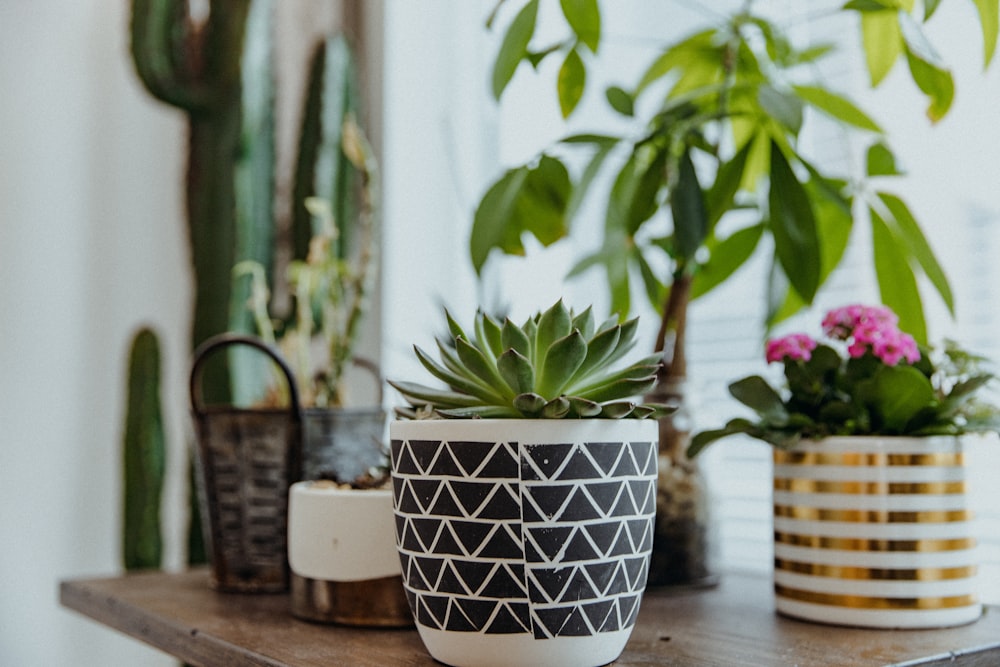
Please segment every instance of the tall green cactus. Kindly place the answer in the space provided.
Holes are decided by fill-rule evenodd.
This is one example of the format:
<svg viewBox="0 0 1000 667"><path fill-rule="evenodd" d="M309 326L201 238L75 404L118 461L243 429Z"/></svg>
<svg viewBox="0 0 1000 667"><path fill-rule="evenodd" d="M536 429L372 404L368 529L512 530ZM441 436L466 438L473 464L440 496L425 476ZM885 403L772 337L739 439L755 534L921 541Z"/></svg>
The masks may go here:
<svg viewBox="0 0 1000 667"><path fill-rule="evenodd" d="M195 286L195 301L191 337L192 349L211 336L226 331L255 332L252 314L246 305L250 296L250 278L233 278L232 267L248 259L272 270L275 241L275 98L273 14L276 0L210 0L205 20L192 20L188 0L132 0L131 53L139 77L153 96L186 112L189 126L189 151L186 181L186 211ZM348 240L357 209L355 187L360 177L342 151L341 131L348 116L358 117L358 89L352 55L343 36L320 41L312 62L299 142L291 217L292 257L304 260L312 231L312 217L303 209L306 198L317 195L331 202L342 239ZM228 368L208 366L203 379L204 399L209 402L227 402L236 397L247 398L262 380L242 350L235 350ZM203 562L196 502L192 504L192 521L189 533L189 562Z"/></svg>
<svg viewBox="0 0 1000 667"><path fill-rule="evenodd" d="M187 218L195 281L195 300L191 347L224 330L252 332L252 324L244 306L249 294L246 286L232 281L231 266L247 258L270 268L273 250L274 118L273 103L272 24L273 0L211 0L207 19L200 25L190 20L187 0L132 0L132 56L140 78L154 97L185 110L189 123L189 154L186 187ZM206 378L205 391L207 400L220 401L229 399L228 376L214 368Z"/></svg>
<svg viewBox="0 0 1000 667"><path fill-rule="evenodd" d="M160 527L160 509L165 470L165 439L160 404L160 353L157 338L149 328L143 328L134 336L129 357L126 424L123 443L124 499L123 562L127 570L160 568L162 557L162 539Z"/></svg>

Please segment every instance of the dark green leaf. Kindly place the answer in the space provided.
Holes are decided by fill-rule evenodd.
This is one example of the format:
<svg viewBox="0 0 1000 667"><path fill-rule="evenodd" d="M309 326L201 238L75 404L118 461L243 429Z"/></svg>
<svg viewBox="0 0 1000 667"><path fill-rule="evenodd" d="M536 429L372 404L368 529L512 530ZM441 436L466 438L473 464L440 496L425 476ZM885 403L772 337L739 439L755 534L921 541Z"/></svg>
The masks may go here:
<svg viewBox="0 0 1000 667"><path fill-rule="evenodd" d="M567 21L579 40L588 46L593 53L598 52L601 36L601 18L600 9L597 0L560 0L562 11Z"/></svg>
<svg viewBox="0 0 1000 667"><path fill-rule="evenodd" d="M627 236L632 236L640 226L654 214L659 206L657 196L665 180L666 153L649 146L644 146L636 149L618 174L609 197L606 218L606 228L619 230Z"/></svg>
<svg viewBox="0 0 1000 667"><path fill-rule="evenodd" d="M500 325L492 318L488 315L480 311L477 315L477 337L481 344L490 352L493 357L499 356L505 349L502 342L502 334Z"/></svg>
<svg viewBox="0 0 1000 667"><path fill-rule="evenodd" d="M616 401L605 403L601 407L600 417L606 419L622 419L633 413L636 407L635 403L627 401Z"/></svg>
<svg viewBox="0 0 1000 667"><path fill-rule="evenodd" d="M762 236L764 227L762 224L757 224L737 231L711 248L708 262L700 266L694 276L691 291L691 300L698 298L725 281L751 257Z"/></svg>
<svg viewBox="0 0 1000 667"><path fill-rule="evenodd" d="M646 379L622 379L585 393L573 393L584 398L601 403L621 400L641 395L650 391L656 385L656 376Z"/></svg>
<svg viewBox="0 0 1000 667"><path fill-rule="evenodd" d="M725 213L733 208L735 196L738 191L743 178L746 162L752 146L752 142L747 142L732 158L720 164L713 184L706 195L706 205L708 209L708 225L711 230Z"/></svg>
<svg viewBox="0 0 1000 667"><path fill-rule="evenodd" d="M516 205L529 171L526 166L506 171L503 177L491 186L476 210L470 241L470 252L474 268L478 274L486 261L491 250L496 247L507 254L523 254L524 250L521 241L521 229L518 221L515 217Z"/></svg>
<svg viewBox="0 0 1000 667"><path fill-rule="evenodd" d="M594 335L596 325L594 316L592 306L588 305L586 309L580 313L572 317L571 328L578 329L587 341Z"/></svg>
<svg viewBox="0 0 1000 667"><path fill-rule="evenodd" d="M729 385L730 394L742 403L752 409L771 425L780 426L788 422L788 413L779 394L761 377L755 375L744 378Z"/></svg>
<svg viewBox="0 0 1000 667"><path fill-rule="evenodd" d="M525 393L515 397L513 403L514 407L523 412L529 414L536 414L540 412L546 404L546 400L540 395L533 393Z"/></svg>
<svg viewBox="0 0 1000 667"><path fill-rule="evenodd" d="M864 12L868 12L890 10L898 9L898 0L851 0L842 7L846 10L852 10Z"/></svg>
<svg viewBox="0 0 1000 667"><path fill-rule="evenodd" d="M606 98L611 107L620 114L630 117L634 116L634 99L630 94L620 87L616 86L611 86L605 91Z"/></svg>
<svg viewBox="0 0 1000 667"><path fill-rule="evenodd" d="M446 407L465 407L481 403L480 399L465 393L431 388L416 383L406 382L396 382L389 379L388 383L395 388L412 404L418 407L427 403L435 406Z"/></svg>
<svg viewBox="0 0 1000 667"><path fill-rule="evenodd" d="M881 366L871 381L870 391L866 391L866 401L873 414L873 423L878 425L885 432L904 433L907 425L922 409L935 401L935 394L929 380L915 368L908 366Z"/></svg>
<svg viewBox="0 0 1000 667"><path fill-rule="evenodd" d="M680 158L678 180L670 198L677 254L684 258L693 259L696 252L704 241L708 231L708 219L704 194L698 181L696 172L692 161L690 148Z"/></svg>
<svg viewBox="0 0 1000 667"><path fill-rule="evenodd" d="M493 388L507 400L512 399L514 394L500 375L495 365L490 362L477 347L462 338L458 338L456 342L456 352L463 365L473 375Z"/></svg>
<svg viewBox="0 0 1000 667"><path fill-rule="evenodd" d="M903 252L905 241L894 235L890 228L874 209L870 209L873 248L876 271L882 302L891 308L899 317L899 327L909 333L920 343L926 344L927 340L926 324L917 284L907 254Z"/></svg>
<svg viewBox="0 0 1000 667"><path fill-rule="evenodd" d="M758 102L764 111L793 134L797 135L801 129L803 116L802 107L802 101L794 95L784 93L768 85L761 85L758 91Z"/></svg>
<svg viewBox="0 0 1000 667"><path fill-rule="evenodd" d="M886 193L879 193L879 197L889 210L896 224L896 232L905 242L910 255L916 260L941 297L951 314L955 315L954 299L949 282L930 245L908 207L899 197Z"/></svg>
<svg viewBox="0 0 1000 667"><path fill-rule="evenodd" d="M420 348L415 346L414 349L420 363L433 375L444 382L454 390L464 392L476 397L487 403L496 403L505 401L494 388L484 386L477 382L453 372L442 366L436 362Z"/></svg>
<svg viewBox="0 0 1000 667"><path fill-rule="evenodd" d="M819 284L820 274L820 250L814 213L807 193L796 177L784 155L776 143L771 143L771 183L769 195L770 221L776 252L782 267L792 286L806 303L811 303Z"/></svg>
<svg viewBox="0 0 1000 667"><path fill-rule="evenodd" d="M557 340L570 334L571 320L570 313L561 299L542 314L537 326L534 343L536 372L544 367L546 355L551 345Z"/></svg>
<svg viewBox="0 0 1000 667"><path fill-rule="evenodd" d="M563 118L568 118L576 108L583 95L586 82L586 70L578 52L574 49L570 49L566 56L557 76L557 90L560 107Z"/></svg>
<svg viewBox="0 0 1000 667"><path fill-rule="evenodd" d="M559 419L564 417L570 412L571 404L569 400L563 396L559 396L546 403L541 412L542 418Z"/></svg>
<svg viewBox="0 0 1000 667"><path fill-rule="evenodd" d="M494 64L492 76L492 91L495 99L499 100L504 90L512 78L518 66L527 53L527 47L534 33L539 4L539 0L531 0L520 10L507 30Z"/></svg>
<svg viewBox="0 0 1000 667"><path fill-rule="evenodd" d="M599 403L575 396L567 396L571 407L571 412L579 417L584 418L595 417L601 413L602 407Z"/></svg>

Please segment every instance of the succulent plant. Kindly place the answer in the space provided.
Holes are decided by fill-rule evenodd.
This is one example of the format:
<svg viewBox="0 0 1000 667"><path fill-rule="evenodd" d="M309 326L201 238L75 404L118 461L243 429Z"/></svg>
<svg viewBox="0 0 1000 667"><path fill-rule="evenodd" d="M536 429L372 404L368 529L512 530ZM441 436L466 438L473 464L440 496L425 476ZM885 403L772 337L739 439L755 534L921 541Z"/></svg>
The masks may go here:
<svg viewBox="0 0 1000 667"><path fill-rule="evenodd" d="M413 347L419 360L430 373L449 387L443 390L409 382L388 381L408 400L410 407L397 409L398 416L406 418L657 418L673 410L667 405L636 403L632 398L646 393L656 384L661 356L652 355L625 367L615 367L634 346L638 318L620 324L614 317L597 326L591 307L576 315L560 301L544 312L532 316L520 327L507 318L501 323L481 311L477 312L471 337L445 310L452 345L437 341L441 361L436 361L418 346Z"/></svg>

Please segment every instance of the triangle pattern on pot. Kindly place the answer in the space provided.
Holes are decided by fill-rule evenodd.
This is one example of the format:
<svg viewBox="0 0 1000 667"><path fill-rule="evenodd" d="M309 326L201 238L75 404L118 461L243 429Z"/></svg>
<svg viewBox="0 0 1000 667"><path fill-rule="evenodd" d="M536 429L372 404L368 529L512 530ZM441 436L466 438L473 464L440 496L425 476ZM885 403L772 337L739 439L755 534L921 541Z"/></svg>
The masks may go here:
<svg viewBox="0 0 1000 667"><path fill-rule="evenodd" d="M527 634L542 638L581 636L620 630L633 624L644 585L652 537L652 509L655 504L656 447L652 442L597 442L542 444L419 440L395 440L391 443L395 524L407 596L419 624L442 630L496 634Z"/></svg>

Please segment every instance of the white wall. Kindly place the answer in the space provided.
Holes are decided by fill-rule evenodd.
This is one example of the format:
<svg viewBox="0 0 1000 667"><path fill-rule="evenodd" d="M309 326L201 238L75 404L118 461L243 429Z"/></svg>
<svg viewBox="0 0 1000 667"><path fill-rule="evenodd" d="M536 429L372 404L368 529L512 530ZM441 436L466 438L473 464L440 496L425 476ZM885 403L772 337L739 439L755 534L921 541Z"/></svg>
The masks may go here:
<svg viewBox="0 0 1000 667"><path fill-rule="evenodd" d="M184 438L177 425L185 422L184 382L189 280L183 226L181 181L184 135L181 115L146 96L131 69L128 55L126 2L114 0L6 0L0 3L0 453L0 665L175 665L162 654L57 606L59 579L111 575L120 570L120 447L127 346L134 328L143 321L153 324L162 335L167 409L175 442ZM171 450L168 507L178 507L182 451ZM165 518L174 533L183 519L173 510ZM174 549L169 558L176 565L179 555Z"/></svg>

